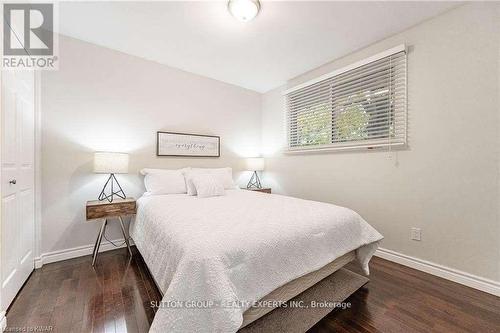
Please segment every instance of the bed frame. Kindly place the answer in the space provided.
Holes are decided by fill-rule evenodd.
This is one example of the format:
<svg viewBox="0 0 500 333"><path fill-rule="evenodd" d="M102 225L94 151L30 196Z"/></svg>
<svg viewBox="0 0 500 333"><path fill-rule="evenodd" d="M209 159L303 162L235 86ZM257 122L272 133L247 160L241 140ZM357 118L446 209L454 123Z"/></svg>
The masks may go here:
<svg viewBox="0 0 500 333"><path fill-rule="evenodd" d="M261 299L261 301L277 301L284 302L288 301L314 285L328 276L332 274L347 264L355 259L355 251L352 251L338 258L332 262L317 270L291 281L288 283L276 289ZM252 307L243 313L243 322L240 328L242 328L257 320L274 309L271 307Z"/></svg>

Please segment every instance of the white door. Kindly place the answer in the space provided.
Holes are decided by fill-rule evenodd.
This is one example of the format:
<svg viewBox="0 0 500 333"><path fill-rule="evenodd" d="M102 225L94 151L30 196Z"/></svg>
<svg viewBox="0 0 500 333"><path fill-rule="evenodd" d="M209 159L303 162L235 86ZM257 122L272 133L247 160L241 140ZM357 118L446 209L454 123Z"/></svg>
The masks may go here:
<svg viewBox="0 0 500 333"><path fill-rule="evenodd" d="M1 77L1 112L2 116L1 139L1 256L1 310L6 310L34 268L34 73L30 71L3 71Z"/></svg>

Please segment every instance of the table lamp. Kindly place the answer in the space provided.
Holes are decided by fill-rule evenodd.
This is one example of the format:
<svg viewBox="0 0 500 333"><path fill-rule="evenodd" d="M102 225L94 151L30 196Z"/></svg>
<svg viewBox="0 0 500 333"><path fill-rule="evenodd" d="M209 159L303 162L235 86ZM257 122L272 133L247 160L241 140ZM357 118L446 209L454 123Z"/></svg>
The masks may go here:
<svg viewBox="0 0 500 333"><path fill-rule="evenodd" d="M106 200L112 202L115 195L125 200L126 196L114 174L123 173L128 173L128 169L129 155L125 153L107 152L94 152L94 173L101 173L110 174L98 198L99 201ZM109 187L109 192L106 191Z"/></svg>
<svg viewBox="0 0 500 333"><path fill-rule="evenodd" d="M250 158L246 159L246 164L247 168L245 168L249 171L253 171L252 177L251 178L247 185L247 189L256 188L261 189L262 187L257 171L263 171L265 163L264 162L264 158L260 157L255 157L257 158Z"/></svg>

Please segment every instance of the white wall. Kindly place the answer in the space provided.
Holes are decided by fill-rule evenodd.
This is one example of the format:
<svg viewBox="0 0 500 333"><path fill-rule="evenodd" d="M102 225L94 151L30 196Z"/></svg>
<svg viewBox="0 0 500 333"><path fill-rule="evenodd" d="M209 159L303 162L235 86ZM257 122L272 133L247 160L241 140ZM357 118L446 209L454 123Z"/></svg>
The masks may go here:
<svg viewBox="0 0 500 333"><path fill-rule="evenodd" d="M267 156L264 182L278 192L346 206L357 211L385 236L382 247L389 249L500 282L499 158L499 125L500 37L498 4L484 3L463 6L303 75L289 82L290 87L402 43L409 45L408 62L408 90L409 148L400 152L366 151L321 154L287 155L281 152L285 144L284 110L281 92L285 87L268 92L263 96L262 139L264 152ZM409 241L411 226L423 228L422 242Z"/></svg>
<svg viewBox="0 0 500 333"><path fill-rule="evenodd" d="M409 44L409 148L400 152L366 151L320 154L287 155L280 152L286 144L282 88L271 91L262 96L257 93L66 37L60 38L60 70L42 73L42 237L41 252L45 253L93 243L99 225L85 222L84 211L85 201L97 198L106 176L92 174L92 153L97 150L125 151L130 153L130 175L118 175L127 195L138 196L142 191L142 180L136 171L145 166L175 168L188 165L209 166L230 166L242 170L242 157L258 154L261 139L263 152L267 157L263 181L277 192L347 206L359 212L386 237L382 247L488 278L500 281L500 116L500 51L498 9L493 11L495 3L464 6L291 80L287 88L402 43ZM157 130L166 130L221 135L222 157L217 159L159 158L155 157L155 134ZM421 242L409 241L409 231L412 226L421 227L424 235ZM109 234L111 239L120 238L118 228L112 223ZM247 182L246 175L239 175L241 186Z"/></svg>
<svg viewBox="0 0 500 333"><path fill-rule="evenodd" d="M117 175L127 195L138 197L143 191L142 179L137 172L144 167L176 168L190 165L197 166L231 166L236 170L242 170L242 157L258 154L261 139L260 128L261 95L254 92L80 41L60 36L60 62L58 71L44 72L42 76L42 201L41 254L94 243L99 223L85 223L85 201L96 199L107 176L92 174L93 151L117 151L130 153L130 175ZM221 158L183 158L155 157L157 130L221 135ZM113 222L108 234L110 239L121 238L118 227ZM245 184L246 179L240 175L240 184Z"/></svg>

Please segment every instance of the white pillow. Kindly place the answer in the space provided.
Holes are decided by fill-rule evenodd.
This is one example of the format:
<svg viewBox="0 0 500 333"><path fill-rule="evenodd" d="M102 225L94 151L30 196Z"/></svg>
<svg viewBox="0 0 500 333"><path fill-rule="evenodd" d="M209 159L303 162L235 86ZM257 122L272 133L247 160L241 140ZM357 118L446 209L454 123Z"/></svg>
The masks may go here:
<svg viewBox="0 0 500 333"><path fill-rule="evenodd" d="M235 184L232 177L232 170L229 166L225 168L191 168L188 170L184 171L185 181L186 179L187 193L189 195L195 195L197 194L195 185L193 184L192 179L194 176L199 175L208 174L219 179L222 183L225 189L232 189L237 188Z"/></svg>
<svg viewBox="0 0 500 333"><path fill-rule="evenodd" d="M223 183L225 189L232 189L236 187L237 187L233 180L232 170L233 169L229 167L226 167L222 168L191 168L190 170L194 172L205 173L206 173L220 177Z"/></svg>
<svg viewBox="0 0 500 333"><path fill-rule="evenodd" d="M141 169L141 174L145 175L144 182L145 187L147 192L152 195L169 194L182 194L187 192L186 183L183 173L186 169L173 170L163 169Z"/></svg>
<svg viewBox="0 0 500 333"><path fill-rule="evenodd" d="M196 190L198 197L203 198L217 196L221 196L225 194L224 186L220 177L214 176L210 174L198 174L191 178Z"/></svg>

